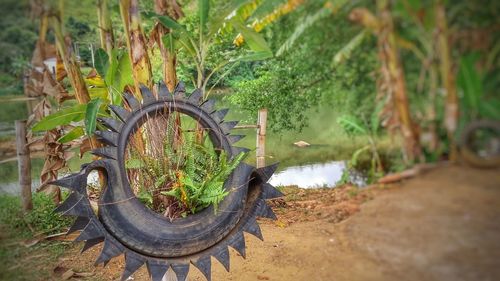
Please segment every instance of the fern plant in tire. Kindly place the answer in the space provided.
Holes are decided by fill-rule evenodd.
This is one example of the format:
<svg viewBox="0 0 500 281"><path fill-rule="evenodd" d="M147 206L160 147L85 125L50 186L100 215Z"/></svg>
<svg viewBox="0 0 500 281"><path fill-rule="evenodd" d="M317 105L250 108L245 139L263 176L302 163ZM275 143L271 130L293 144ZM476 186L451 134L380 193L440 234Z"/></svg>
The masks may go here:
<svg viewBox="0 0 500 281"><path fill-rule="evenodd" d="M113 258L124 254L125 265L121 280L125 280L145 264L152 280L161 280L170 267L179 281L185 280L191 265L197 267L207 279L211 281L211 257L216 258L229 272L230 264L228 246L233 248L245 258L245 242L243 232L249 233L263 240L260 228L256 221L257 217L276 218L265 200L283 196L280 192L267 182L276 169L277 165L257 169L239 160L247 150L233 145L243 136L229 134L237 121L223 121L228 109L215 110L213 99L203 101L201 91L197 90L187 96L182 82L178 84L173 94L162 82L158 87L156 97L148 87L141 86L142 101L140 102L129 93L124 94L128 109L111 105L110 109L116 118L103 118L99 121L108 129L95 132L105 146L96 149L92 152L102 158L82 166L81 172L57 180L54 184L70 189L72 194L55 210L65 215L75 216L76 220L68 232L82 231L75 241L85 241L83 251L103 242L102 250L96 261L105 265ZM211 186L222 186L224 195L216 204L203 205L184 216L169 219L165 215L147 207L139 197L133 187L138 176L130 173L126 166L128 160L133 159L128 149L129 144L141 134L141 127L154 117L162 114L167 115L180 114L194 119L204 135L201 139L209 140L219 158L215 163L223 159L227 163L236 163L232 169L224 174L224 180L216 185L214 181L221 181L216 168L210 177L201 179L200 183L210 182ZM94 170L100 170L105 176L105 186L100 195L98 213L94 213L87 194L87 176ZM181 183L188 189L187 180L176 178L175 173L187 169L183 166L176 171L167 171L177 184ZM149 151L152 140L145 139L142 144L134 143L144 151ZM162 194L175 197L176 188L170 188ZM196 160L189 163L191 169L196 170ZM171 145L182 148L182 141ZM157 121L156 125L165 125L169 122ZM169 166L174 170L179 166ZM198 173L192 172L194 178Z"/></svg>

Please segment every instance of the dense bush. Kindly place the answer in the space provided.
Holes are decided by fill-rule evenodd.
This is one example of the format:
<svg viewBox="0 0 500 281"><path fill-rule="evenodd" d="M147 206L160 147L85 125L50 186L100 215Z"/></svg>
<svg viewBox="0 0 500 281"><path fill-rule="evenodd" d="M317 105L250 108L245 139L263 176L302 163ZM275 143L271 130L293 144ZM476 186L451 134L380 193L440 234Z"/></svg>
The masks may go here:
<svg viewBox="0 0 500 281"><path fill-rule="evenodd" d="M290 49L282 55L251 67L249 71L243 69L246 76L231 84L236 93L228 99L248 111L252 112L251 116L255 116L258 109L264 107L269 108L270 127L275 131L284 130L299 130L308 124L307 110L322 102L329 103L335 111L342 113L347 112L352 113L363 119L373 111L376 88L374 70L376 66L375 40L369 39L366 43L355 55L361 59L351 60L338 66L333 66L332 60L335 55L351 38L353 33L358 32L359 28L346 21L346 12L335 15L331 15L309 28ZM319 7L315 3L301 7L296 11L282 18L275 24L268 27L264 32L275 51L289 38L296 25L300 25L311 12ZM233 71L233 75L237 70L248 66L241 66Z"/></svg>

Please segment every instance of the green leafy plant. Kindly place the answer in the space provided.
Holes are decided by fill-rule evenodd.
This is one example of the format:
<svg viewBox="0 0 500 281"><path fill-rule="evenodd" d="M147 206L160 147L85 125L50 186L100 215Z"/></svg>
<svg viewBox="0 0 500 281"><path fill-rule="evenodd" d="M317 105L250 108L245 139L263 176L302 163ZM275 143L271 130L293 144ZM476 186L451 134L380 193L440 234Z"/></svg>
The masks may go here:
<svg viewBox="0 0 500 281"><path fill-rule="evenodd" d="M349 179L349 172L359 166L360 156L368 152L370 153L370 162L368 174L368 181L370 182L375 180L382 175L384 171L380 155L377 148L376 137L379 126L379 120L378 116L380 109L380 105L371 116L370 122L363 122L357 118L351 115L345 115L338 118L337 121L348 135L363 135L367 136L368 144L356 150L352 155L350 160L348 162L340 183L346 183Z"/></svg>
<svg viewBox="0 0 500 281"><path fill-rule="evenodd" d="M96 52L95 68L98 75L99 76L89 77L85 80L89 88L90 97L94 98L99 97L110 102L112 104L120 105L122 102L122 92L127 85L133 85L134 81L132 77L132 68L129 57L124 49L111 49L111 56L108 55L104 49L100 48Z"/></svg>
<svg viewBox="0 0 500 281"><path fill-rule="evenodd" d="M215 150L207 149L204 147L198 150L208 152L204 161L206 167L201 166L187 165L184 173L176 173L176 179L178 183L171 191L162 192L162 194L172 196L184 204L189 210L193 214L211 205L214 205L214 212L217 212L218 204L230 193L224 189L224 183L231 173L245 156L242 152L231 161L227 161L227 156L224 151L218 156L214 154ZM195 158L187 161L194 164ZM209 168L203 171L202 168Z"/></svg>
<svg viewBox="0 0 500 281"><path fill-rule="evenodd" d="M120 105L122 102L122 92L126 85L133 85L130 60L125 51L121 49L113 49L111 59L103 49L96 50L96 61L95 63L97 75L91 75L84 79L91 99L88 103L64 106L59 110L45 117L35 124L32 128L33 132L50 130L61 126L65 126L76 122L76 126L70 128L58 141L62 143L67 143L86 135L91 137L96 128L96 117L110 116L106 109L108 104L116 104Z"/></svg>
<svg viewBox="0 0 500 281"><path fill-rule="evenodd" d="M234 66L241 62L245 62L263 60L272 57L273 53L262 35L258 33L253 29L249 27L245 21L249 19L247 13L248 5L252 5L255 2L247 0L234 0L217 7L217 13L212 15L209 0L198 0L198 9L192 25L186 25L178 22L166 15L159 15L149 12L144 15L149 18L156 18L160 23L171 31L162 38L164 44L172 53L176 53L181 50L185 53L186 57L193 61L196 68L196 74L193 80L196 87L201 89L207 97L211 89L230 73ZM235 53L230 52L222 55L219 53L214 53L213 47L221 37L221 33L231 33L236 31L244 37L250 50L243 53L239 52ZM208 59L211 55L220 58L212 68L206 73ZM206 88L210 80L218 72L223 70L225 72L219 75L210 90L206 91ZM275 0L270 0L270 2L280 2Z"/></svg>
<svg viewBox="0 0 500 281"><path fill-rule="evenodd" d="M56 262L69 245L65 242L44 240L47 235L63 233L67 231L74 219L69 217L65 217L53 211L56 206L52 198L43 193L33 193L33 204L34 208L28 213L24 213L21 206L21 199L17 196L4 194L0 195L0 279L5 280L30 280L41 279L48 280L53 277L53 273L52 268L45 270L38 267L32 267L29 269L18 270L17 264L19 260L30 259L36 255L43 256L42 263L49 263Z"/></svg>
<svg viewBox="0 0 500 281"><path fill-rule="evenodd" d="M137 198L148 207L171 217L184 216L198 212L212 205L216 213L219 204L229 193L224 187L224 183L247 154L242 153L229 160L225 151L219 151L213 147L210 141L197 142L193 134L184 134L182 142L175 148L170 141L172 137L167 136L163 144L163 156L159 159L151 156L139 155L129 158L126 162L126 168L134 170L139 173L137 181L132 181ZM173 202L168 198L175 198Z"/></svg>
<svg viewBox="0 0 500 281"><path fill-rule="evenodd" d="M22 213L20 198L15 196L5 195L0 196L0 224L7 226L11 233L26 238L41 233L47 234L58 233L62 231L69 226L72 221L71 218L61 216L61 215L53 211L56 205L48 195L41 193L37 193L33 195L33 210L26 214Z"/></svg>
<svg viewBox="0 0 500 281"><path fill-rule="evenodd" d="M460 63L457 80L457 84L463 95L461 106L462 113L461 118L462 127L466 123L467 123L475 119L486 118L496 120L500 119L500 99L495 95L488 96L484 88L485 79L484 74L477 70L476 64L479 57L478 54L471 53L461 58Z"/></svg>

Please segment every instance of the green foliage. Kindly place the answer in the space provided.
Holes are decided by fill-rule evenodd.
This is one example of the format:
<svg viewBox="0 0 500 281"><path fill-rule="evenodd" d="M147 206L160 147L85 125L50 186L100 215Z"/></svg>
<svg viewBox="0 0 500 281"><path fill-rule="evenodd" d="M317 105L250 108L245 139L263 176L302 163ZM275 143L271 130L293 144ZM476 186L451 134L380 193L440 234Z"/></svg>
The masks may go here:
<svg viewBox="0 0 500 281"><path fill-rule="evenodd" d="M32 131L36 132L50 130L64 125L68 125L73 122L76 122L85 120L85 124L90 127L85 131L87 132L95 130L95 118L98 116L108 116L103 106L101 106L101 102L97 99L92 101L87 104L77 104L72 106L66 107L56 112L45 117L38 122L32 127ZM74 134L75 132L71 133Z"/></svg>
<svg viewBox="0 0 500 281"><path fill-rule="evenodd" d="M294 31L280 47L276 53L277 56L279 56L290 50L298 39L311 27L319 21L329 16L331 13L330 9L324 8L319 8L316 12L306 15L295 28Z"/></svg>
<svg viewBox="0 0 500 281"><path fill-rule="evenodd" d="M176 180L181 183L178 187L166 192L162 192L162 194L172 196L184 204L193 214L211 205L214 205L214 212L217 212L218 204L230 193L224 189L224 183L232 172L246 155L244 153L238 154L235 158L228 162L226 153L223 151L217 156L214 149L208 149L204 146L196 145L192 153L187 156L185 172L178 175Z"/></svg>
<svg viewBox="0 0 500 281"><path fill-rule="evenodd" d="M204 33L209 19L210 0L198 0L198 9L199 21L200 25L199 30L203 32L200 33Z"/></svg>
<svg viewBox="0 0 500 281"><path fill-rule="evenodd" d="M0 195L0 280L50 280L53 276L53 267L46 265L57 263L58 259L67 247L67 244L63 242L41 241L36 244L29 247L24 246L23 243L28 242L37 241L41 236L64 232L72 222L71 218L61 216L53 212L55 205L52 200L45 195L40 193L35 193L33 197L34 209L26 215L22 212L21 207L20 198L12 195ZM23 260L29 260L31 265L19 271L19 262ZM32 259L35 256L41 257L36 259Z"/></svg>
<svg viewBox="0 0 500 281"><path fill-rule="evenodd" d="M63 136L58 139L58 142L63 143L67 143L79 138L83 136L85 133L83 128L78 126L72 129L67 133Z"/></svg>
<svg viewBox="0 0 500 281"><path fill-rule="evenodd" d="M246 75L247 79L239 78L231 84L236 93L227 100L255 116L259 108L266 107L269 111L269 125L273 131L300 130L308 123L309 114L314 114L311 109L320 103L328 103L337 113L352 112L358 119L373 111L376 90L373 70L376 66L375 40L366 37L359 49L353 50L351 55L357 57L333 68L330 62L352 38L352 33L359 33L360 29L345 21L347 14L343 9L334 15L318 1L305 4L294 12L282 18L268 29L264 34L272 49L278 49L279 56L266 61L249 65L251 72Z"/></svg>
<svg viewBox="0 0 500 281"><path fill-rule="evenodd" d="M185 16L180 23L166 16L159 15L149 12L144 14L149 18L154 18L172 31L161 39L171 52L179 53L178 60L185 65L190 65L190 69L179 76L183 74L191 80L196 87L201 88L206 97L211 92L206 89L209 83L213 86L219 83L230 71L235 64L241 61L251 61L267 59L273 55L271 50L263 36L246 25L246 18L242 17L240 10L245 8L245 4L253 2L248 0L234 0L224 4L221 2L212 10L208 0L198 0L197 13ZM250 50L234 52L235 48L231 47L229 51L225 49L223 53L213 51L215 46L223 37L230 35L234 36L235 32L242 34ZM210 82L213 77L215 81ZM221 75L216 79L217 74Z"/></svg>
<svg viewBox="0 0 500 281"><path fill-rule="evenodd" d="M368 130L357 117L350 115L344 115L337 118L337 122L341 125L345 132L351 135L364 135L368 133Z"/></svg>
<svg viewBox="0 0 500 281"><path fill-rule="evenodd" d="M136 158L129 158L126 163L126 169L134 169L139 172L141 178L146 177L155 182L151 185L142 184L143 179L139 180L134 186L137 198L147 206L160 212L164 211L161 206L154 206L154 197L160 194L174 197L186 212L182 215L193 214L213 204L215 213L219 203L230 193L224 187L224 183L246 155L242 153L230 160L224 151L218 152L207 138L202 144L197 142L192 134L184 134L177 150L171 145L172 135L166 137L164 141L162 161L158 161L155 157L142 155Z"/></svg>
<svg viewBox="0 0 500 281"><path fill-rule="evenodd" d="M497 120L500 120L500 98L496 97L487 98L484 88L485 81L484 74L477 69L475 65L479 57L477 54L470 54L461 58L457 82L459 87L463 93L463 97L461 105L463 122L469 122L475 119L486 118Z"/></svg>
<svg viewBox="0 0 500 281"><path fill-rule="evenodd" d="M95 51L95 68L97 72L101 77L105 77L107 73L107 69L109 68L109 57L105 50L101 48L100 48Z"/></svg>
<svg viewBox="0 0 500 281"><path fill-rule="evenodd" d="M86 112L87 106L86 104L78 104L73 106L60 110L52 114L45 117L38 122L32 127L32 131L36 132L37 131L44 131L53 129L58 126L67 125L71 123L76 121L83 120Z"/></svg>
<svg viewBox="0 0 500 281"><path fill-rule="evenodd" d="M96 128L96 123L99 110L101 103L102 105L102 100L98 98L96 98L87 103L87 104L84 121L85 123L85 132L89 137L93 136L93 134Z"/></svg>
<svg viewBox="0 0 500 281"><path fill-rule="evenodd" d="M34 196L33 201L34 209L29 213L25 216L26 223L30 225L36 230L41 231L39 232L56 233L61 232L69 226L73 220L73 218L64 217L60 214L53 211L57 207L54 203L51 198L41 193Z"/></svg>
<svg viewBox="0 0 500 281"><path fill-rule="evenodd" d="M30 1L26 0L2 0L0 3L0 95L4 95L21 94L23 90L22 76L25 69L29 67L31 57L38 35L38 22L30 17ZM72 37L75 43L79 44L80 56L83 62L90 64L91 58L87 43L98 43L97 20L95 6L95 0L83 0L79 1L65 1L65 14L66 30ZM52 41L52 36L49 32L47 40Z"/></svg>
<svg viewBox="0 0 500 281"><path fill-rule="evenodd" d="M368 152L370 158L367 173L367 179L369 183L373 182L383 175L384 172L381 157L378 150L377 139L377 134L378 124L380 121L378 117L379 113L379 108L372 113L371 119L370 117L371 127L365 120L365 122L352 115L344 115L337 118L337 121L348 135L354 136L357 135L365 136L367 140L367 144L355 150L352 155L350 161L347 161L347 166L342 176L340 183L346 183L346 181L350 180L350 173L354 170L361 170L360 163L360 157Z"/></svg>
<svg viewBox="0 0 500 281"><path fill-rule="evenodd" d="M366 145L356 150L353 154L350 160L349 161L349 166L352 167L357 167L360 156L363 152L367 151L371 148L370 145Z"/></svg>
<svg viewBox="0 0 500 281"><path fill-rule="evenodd" d="M36 25L29 19L29 1L25 0L18 1L12 0L4 0L0 2L0 95L9 95L22 93L22 76L24 68L28 65L29 59L34 45L37 39Z"/></svg>
<svg viewBox="0 0 500 281"><path fill-rule="evenodd" d="M232 103L237 104L246 111L255 112L262 108L268 108L269 127L274 131L284 130L301 129L307 124L308 117L305 110L306 109L317 102L315 97L296 94L297 87L300 82L285 78L286 72L282 68L278 68L271 71L264 71L257 79L246 81L237 82L235 85L237 92L227 98ZM251 115L256 117L256 114Z"/></svg>
<svg viewBox="0 0 500 281"><path fill-rule="evenodd" d="M251 50L260 55L257 56L253 55L255 57L260 57L267 58L272 56L272 52L270 48L264 38L258 33L251 28L247 26L240 21L236 20L231 21L231 22L236 30L241 33L243 37L248 44ZM247 55L246 57L251 57Z"/></svg>
<svg viewBox="0 0 500 281"><path fill-rule="evenodd" d="M18 234L23 237L29 237L38 233L43 233L47 234L58 233L62 231L70 225L72 219L67 217L63 217L59 214L54 212L56 206L50 197L42 193L35 193L33 196L33 210L27 214L23 214L19 197L8 195L0 195L0 224L8 226L13 232Z"/></svg>
<svg viewBox="0 0 500 281"><path fill-rule="evenodd" d="M362 44L364 40L369 34L368 30L364 29L366 30L363 30L350 41L333 57L333 61L332 64L333 66L337 66L342 63L349 59L357 48Z"/></svg>
<svg viewBox="0 0 500 281"><path fill-rule="evenodd" d="M81 38L91 32L91 29L88 23L76 19L72 16L70 16L67 22L67 26L70 31L72 31L71 33L74 38Z"/></svg>
<svg viewBox="0 0 500 281"><path fill-rule="evenodd" d="M112 49L112 58L109 58L107 53L101 48L96 51L96 60L95 64L97 72L101 76L95 78L86 80L87 85L90 86L89 92L92 98L93 93L102 93L101 97L108 103L120 105L123 101L121 96L126 85L132 85L134 84L130 59L127 53L124 49Z"/></svg>
<svg viewBox="0 0 500 281"><path fill-rule="evenodd" d="M96 118L99 116L108 116L106 104L122 104L122 93L126 85L133 84L130 58L124 50L120 49L116 49L112 51L113 57L109 58L107 53L101 49L96 50L96 69L99 75L95 77L86 79L91 101L86 104L79 104L65 107L45 117L32 127L32 131L43 131L53 129L60 126L68 125L72 123L83 123L82 125L72 129L58 140L63 143L69 142L83 136L82 129L87 136L92 136L96 128Z"/></svg>

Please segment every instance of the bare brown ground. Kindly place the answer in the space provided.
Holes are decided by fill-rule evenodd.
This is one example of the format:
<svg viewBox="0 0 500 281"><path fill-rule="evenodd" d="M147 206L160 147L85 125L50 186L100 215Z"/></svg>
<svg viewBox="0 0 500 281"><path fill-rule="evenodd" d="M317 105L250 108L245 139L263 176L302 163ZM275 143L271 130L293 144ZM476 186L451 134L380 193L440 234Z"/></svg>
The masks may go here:
<svg viewBox="0 0 500 281"><path fill-rule="evenodd" d="M359 192L354 188L346 187L335 190L311 190L286 189L287 200L272 203L280 219L276 222L261 220L264 242L246 234L247 248L247 260L241 257L231 249L231 270L228 274L214 258L212 280L337 280L500 280L500 170L478 170L455 166L440 168L398 185L384 188L375 187ZM105 267L93 268L93 263L99 252L98 246L81 255L76 254L81 246L69 251L59 262L60 267L82 272L95 272L89 280L118 280L123 268L123 258L115 259ZM193 265L188 280L205 280ZM134 280L147 280L147 273L144 267L134 275Z"/></svg>

